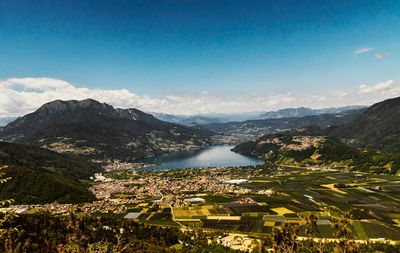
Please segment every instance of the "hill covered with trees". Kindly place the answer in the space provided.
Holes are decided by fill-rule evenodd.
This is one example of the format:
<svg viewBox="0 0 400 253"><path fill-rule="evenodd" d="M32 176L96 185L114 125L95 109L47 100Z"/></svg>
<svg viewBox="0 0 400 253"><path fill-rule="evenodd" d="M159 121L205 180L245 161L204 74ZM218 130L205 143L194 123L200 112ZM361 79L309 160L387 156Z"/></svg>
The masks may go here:
<svg viewBox="0 0 400 253"><path fill-rule="evenodd" d="M389 99L373 105L349 122L340 126L330 129L328 134L333 137L341 138L353 145L361 147L371 148L393 152L400 152L400 97L397 98Z"/></svg>
<svg viewBox="0 0 400 253"><path fill-rule="evenodd" d="M92 200L94 197L81 180L87 180L96 172L101 171L99 165L74 157L60 154L50 151L35 147L31 147L14 143L0 142L0 165L5 177L12 177L6 184L0 186L0 199L14 199L16 203L47 203L55 201L63 203L71 203Z"/></svg>
<svg viewBox="0 0 400 253"><path fill-rule="evenodd" d="M287 132L283 133L266 135L255 141L245 142L235 147L233 151L250 156L261 157L268 163L283 165L312 166L327 166L339 168L343 168L356 169L369 172L396 174L400 167L400 154L374 150L357 148L349 145L334 138L324 136L312 135L303 135L297 132Z"/></svg>

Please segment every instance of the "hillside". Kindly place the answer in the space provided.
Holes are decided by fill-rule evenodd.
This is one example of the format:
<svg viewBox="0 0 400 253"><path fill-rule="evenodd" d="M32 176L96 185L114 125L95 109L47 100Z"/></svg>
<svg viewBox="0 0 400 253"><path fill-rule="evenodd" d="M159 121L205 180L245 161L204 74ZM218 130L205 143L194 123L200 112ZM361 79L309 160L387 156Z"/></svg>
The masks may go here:
<svg viewBox="0 0 400 253"><path fill-rule="evenodd" d="M371 172L396 174L400 167L400 154L381 152L375 150L361 149L353 147L334 138L323 136L312 136L294 132L271 134L262 137L255 141L245 142L235 147L233 151L249 156L261 157L266 163L282 165L311 166L326 166L340 168L356 169Z"/></svg>
<svg viewBox="0 0 400 253"><path fill-rule="evenodd" d="M386 100L373 105L356 117L352 121L348 123L330 130L329 135L335 137L344 138L347 142L357 146L371 148L393 152L400 152L400 97L392 99Z"/></svg>
<svg viewBox="0 0 400 253"><path fill-rule="evenodd" d="M266 119L283 118L300 117L316 115L327 114L337 114L365 108L362 106L344 106L344 107L316 109L309 108L305 107L293 108L288 108L280 109L276 111L272 111L261 114L258 118L259 119Z"/></svg>
<svg viewBox="0 0 400 253"><path fill-rule="evenodd" d="M35 147L31 147L19 144L0 142L0 161L1 173L5 173L5 177L12 177L5 185L0 185L0 199L13 199L18 203L46 203L56 201L63 203L70 203L86 201L94 198L90 191L79 181L87 179L96 172L101 171L98 165L74 158L73 160L71 157Z"/></svg>
<svg viewBox="0 0 400 253"><path fill-rule="evenodd" d="M38 146L59 152L85 156L98 159L115 158L126 160L134 160L153 156L165 152L202 147L208 144L211 133L208 131L192 129L187 127L159 120L150 115L135 109L124 109L114 108L109 105L89 99L80 101L73 100L69 101L57 100L44 105L34 112L19 118L5 127L0 132L0 139L20 143Z"/></svg>
<svg viewBox="0 0 400 253"><path fill-rule="evenodd" d="M331 126L342 125L352 120L361 113L364 109L357 109L355 110L333 114L325 114L300 117L282 118L258 120L251 120L240 122L233 122L218 124L209 124L200 127L214 132L228 134L237 136L241 136L243 140L253 140L262 136L268 133L273 133L297 129L313 126L321 128L325 128Z"/></svg>

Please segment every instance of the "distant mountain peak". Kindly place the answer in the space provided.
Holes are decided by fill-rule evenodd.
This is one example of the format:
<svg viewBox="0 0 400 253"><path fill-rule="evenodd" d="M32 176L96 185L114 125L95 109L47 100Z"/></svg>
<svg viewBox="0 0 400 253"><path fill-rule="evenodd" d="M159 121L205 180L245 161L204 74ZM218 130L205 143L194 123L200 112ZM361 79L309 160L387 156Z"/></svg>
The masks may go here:
<svg viewBox="0 0 400 253"><path fill-rule="evenodd" d="M343 106L345 107L340 107L334 108L336 107L318 109L314 109L306 107L290 108L285 108L274 111L266 112L262 114L257 118L260 119L269 119L280 118L299 117L316 115L327 114L332 114L348 112L350 111L364 108L364 106Z"/></svg>

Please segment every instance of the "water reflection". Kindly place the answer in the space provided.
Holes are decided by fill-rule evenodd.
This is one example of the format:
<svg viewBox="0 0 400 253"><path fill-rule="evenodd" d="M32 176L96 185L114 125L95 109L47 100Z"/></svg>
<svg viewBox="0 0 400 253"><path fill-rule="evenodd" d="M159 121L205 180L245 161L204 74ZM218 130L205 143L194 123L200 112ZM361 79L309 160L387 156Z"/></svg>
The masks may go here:
<svg viewBox="0 0 400 253"><path fill-rule="evenodd" d="M231 149L235 146L225 145L220 145L207 148L202 150L185 152L179 152L168 154L161 155L154 159L147 161L158 165L148 167L145 169L156 169L154 170L163 169L188 168L211 167L245 166L257 165L263 163L262 160L248 157L232 152Z"/></svg>

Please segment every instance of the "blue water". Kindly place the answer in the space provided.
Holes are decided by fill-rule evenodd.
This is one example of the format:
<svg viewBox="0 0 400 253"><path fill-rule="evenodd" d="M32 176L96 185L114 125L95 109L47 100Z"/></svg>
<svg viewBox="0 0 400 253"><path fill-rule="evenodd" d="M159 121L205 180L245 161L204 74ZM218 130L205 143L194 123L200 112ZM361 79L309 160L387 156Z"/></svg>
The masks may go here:
<svg viewBox="0 0 400 253"><path fill-rule="evenodd" d="M148 161L149 162L158 165L146 167L145 169L157 170L166 169L189 168L218 167L252 166L256 165L263 164L263 160L248 157L241 155L231 151L234 146L226 145L217 145L219 146L214 146L204 149L196 151L179 152L161 155L153 159Z"/></svg>

